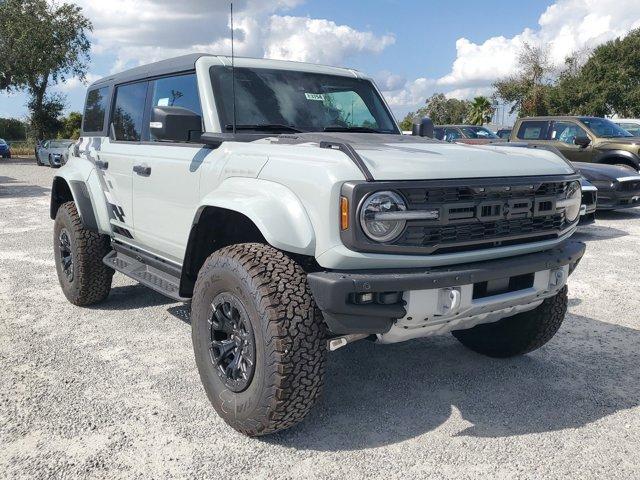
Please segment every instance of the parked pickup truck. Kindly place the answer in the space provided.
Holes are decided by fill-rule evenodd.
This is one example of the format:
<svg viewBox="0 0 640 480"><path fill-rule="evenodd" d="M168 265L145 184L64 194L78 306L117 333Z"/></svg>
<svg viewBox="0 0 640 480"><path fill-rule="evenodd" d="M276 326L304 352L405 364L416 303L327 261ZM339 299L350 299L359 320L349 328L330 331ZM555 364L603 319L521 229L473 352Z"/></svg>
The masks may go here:
<svg viewBox="0 0 640 480"><path fill-rule="evenodd" d="M530 145L549 146L555 147L568 159L573 162L586 162L625 166L632 169L637 173L640 169L640 137L635 137L630 133L608 119L596 117L567 117L530 117L518 119L515 124L511 134L510 142L525 142Z"/></svg>
<svg viewBox="0 0 640 480"><path fill-rule="evenodd" d="M81 307L106 300L116 270L177 301L191 302L191 327L196 362L205 391L217 412L230 426L247 435L264 435L297 424L307 413L321 392L328 352L359 339L390 343L450 332L469 349L498 358L528 353L549 341L560 327L567 308L567 279L584 253L584 244L569 239L577 227L581 203L580 177L569 163L549 151L492 151L425 138L434 126L422 121L415 136L404 136L372 79L354 70L283 61L240 59L198 54L180 57L129 70L94 82L88 89L80 139L72 146L67 163L56 172L52 187L50 213L54 223L54 255L61 290L70 302Z"/></svg>

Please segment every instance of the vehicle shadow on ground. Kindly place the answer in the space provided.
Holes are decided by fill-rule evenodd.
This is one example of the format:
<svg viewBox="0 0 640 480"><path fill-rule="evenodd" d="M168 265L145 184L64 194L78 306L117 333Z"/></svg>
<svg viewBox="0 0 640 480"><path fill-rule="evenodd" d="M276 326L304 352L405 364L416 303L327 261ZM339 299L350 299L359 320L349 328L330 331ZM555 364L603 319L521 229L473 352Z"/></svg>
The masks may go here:
<svg viewBox="0 0 640 480"><path fill-rule="evenodd" d="M589 241L609 240L629 235L626 231L600 224L594 224L580 227L574 234L572 238L576 240Z"/></svg>
<svg viewBox="0 0 640 480"><path fill-rule="evenodd" d="M609 210L601 211L597 212L596 217L596 221L618 220L631 219L636 219L640 218L640 206L635 208L628 209L622 210Z"/></svg>
<svg viewBox="0 0 640 480"><path fill-rule="evenodd" d="M469 426L451 435L478 437L503 437L578 428L619 411L640 405L640 352L640 331L570 314L557 336L544 348L528 355L504 360L487 358L469 351L449 336L417 340L394 345L376 345L362 340L330 354L324 397L303 423L291 429L263 439L263 441L300 449L327 451L363 449L397 443L426 433L443 425L452 415L462 417Z"/></svg>
<svg viewBox="0 0 640 480"><path fill-rule="evenodd" d="M109 295L105 301L88 307L87 308L99 310L131 310L139 308L150 307L175 303L174 301L155 291L136 282L135 284L123 286L113 286Z"/></svg>
<svg viewBox="0 0 640 480"><path fill-rule="evenodd" d="M0 197L5 198L16 198L35 197L49 195L50 189L35 185L24 185L14 178L6 176L0 176Z"/></svg>
<svg viewBox="0 0 640 480"><path fill-rule="evenodd" d="M168 308L166 311L176 318L188 325L191 325L190 314L190 309L191 307L189 303L181 304Z"/></svg>

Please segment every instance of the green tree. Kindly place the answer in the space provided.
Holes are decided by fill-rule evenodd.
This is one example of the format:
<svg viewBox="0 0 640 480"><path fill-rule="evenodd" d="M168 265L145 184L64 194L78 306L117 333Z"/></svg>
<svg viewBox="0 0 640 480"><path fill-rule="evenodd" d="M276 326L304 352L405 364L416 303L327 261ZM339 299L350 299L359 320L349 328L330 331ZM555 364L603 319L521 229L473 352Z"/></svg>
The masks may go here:
<svg viewBox="0 0 640 480"><path fill-rule="evenodd" d="M81 126L82 120L82 114L78 112L70 112L67 116L61 119L62 127L58 134L58 138L69 139L78 139L80 135Z"/></svg>
<svg viewBox="0 0 640 480"><path fill-rule="evenodd" d="M17 119L13 118L0 118L0 138L7 140L22 140L26 139L26 128L25 124L21 121Z"/></svg>
<svg viewBox="0 0 640 480"><path fill-rule="evenodd" d="M30 96L28 107L30 111L33 130L38 138L43 138L53 119L46 114L53 111L62 98L47 95L49 87L74 77L84 81L89 58L90 44L87 34L92 30L92 24L82 13L82 9L75 5L65 3L59 4L45 0L0 0L0 81L0 90L26 90Z"/></svg>
<svg viewBox="0 0 640 480"><path fill-rule="evenodd" d="M38 128L34 132L35 136L40 139L56 137L63 125L60 118L65 106L64 96L57 94L46 95L41 101L37 108L34 106L35 98L32 96L27 105L31 113L30 121L33 128Z"/></svg>
<svg viewBox="0 0 640 480"><path fill-rule="evenodd" d="M554 110L569 114L576 114L602 116L617 114L622 117L640 117L640 28L631 32L625 37L610 41L596 48L581 67L579 61L587 56L578 53L567 60L567 69L560 75L551 95L551 103Z"/></svg>
<svg viewBox="0 0 640 480"><path fill-rule="evenodd" d="M436 93L426 100L425 105L415 112L410 112L403 120L400 125L403 130L411 130L413 121L423 117L428 116L436 125L455 124L459 124L464 122L469 113L471 102L464 100L460 100L453 98L447 98L443 93Z"/></svg>
<svg viewBox="0 0 640 480"><path fill-rule="evenodd" d="M555 70L549 60L548 52L546 48L525 43L518 56L518 68L517 73L507 78L494 82L497 97L512 105L510 113L518 112L520 116L532 116L547 115L549 111L549 93L551 89L551 85L555 77Z"/></svg>
<svg viewBox="0 0 640 480"><path fill-rule="evenodd" d="M473 102L471 102L469 113L467 119L468 122L474 125L482 125L491 121L493 115L494 109L489 99L483 96L479 96L474 98Z"/></svg>

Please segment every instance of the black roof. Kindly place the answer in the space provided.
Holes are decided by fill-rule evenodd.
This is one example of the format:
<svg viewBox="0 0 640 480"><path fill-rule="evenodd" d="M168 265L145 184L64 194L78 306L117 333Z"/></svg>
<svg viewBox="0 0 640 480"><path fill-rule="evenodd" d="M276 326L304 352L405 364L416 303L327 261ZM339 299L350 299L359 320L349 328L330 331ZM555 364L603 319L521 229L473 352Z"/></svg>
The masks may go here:
<svg viewBox="0 0 640 480"><path fill-rule="evenodd" d="M158 76L185 71L193 70L198 59L204 56L213 56L215 55L200 53L194 53L164 60L130 69L114 75L103 78L95 82L90 86L109 85L123 83L139 80L150 77Z"/></svg>

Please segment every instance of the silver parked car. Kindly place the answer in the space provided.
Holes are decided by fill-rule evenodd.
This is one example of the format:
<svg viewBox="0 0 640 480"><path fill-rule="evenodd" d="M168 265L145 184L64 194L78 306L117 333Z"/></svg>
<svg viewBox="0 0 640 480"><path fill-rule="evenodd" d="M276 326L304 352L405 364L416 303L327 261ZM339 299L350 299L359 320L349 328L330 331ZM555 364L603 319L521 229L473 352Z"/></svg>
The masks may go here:
<svg viewBox="0 0 640 480"><path fill-rule="evenodd" d="M45 140L36 150L36 161L38 165L48 165L54 168L58 168L65 163L68 156L68 149L75 142L74 140L60 139Z"/></svg>

